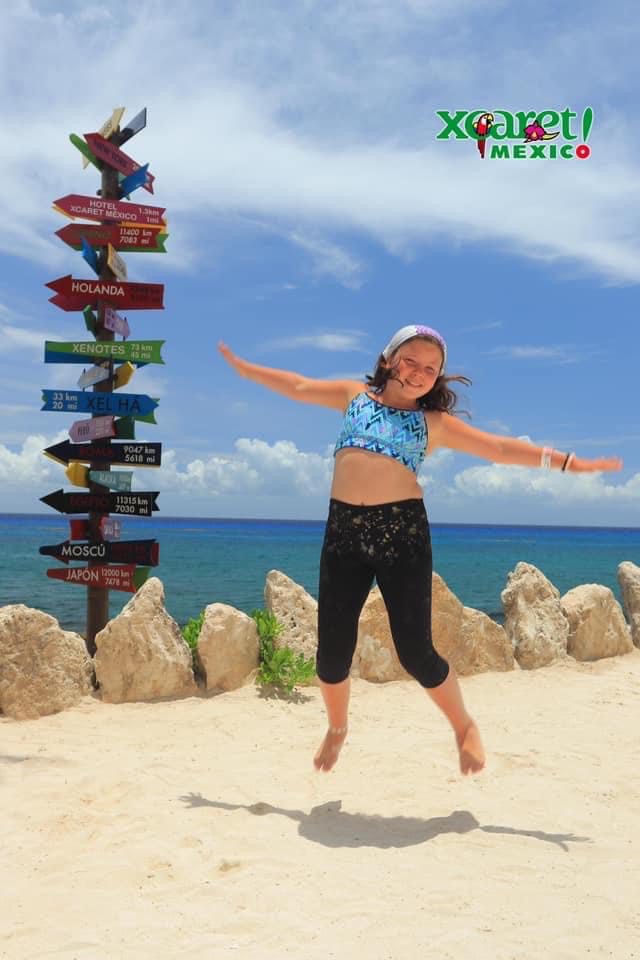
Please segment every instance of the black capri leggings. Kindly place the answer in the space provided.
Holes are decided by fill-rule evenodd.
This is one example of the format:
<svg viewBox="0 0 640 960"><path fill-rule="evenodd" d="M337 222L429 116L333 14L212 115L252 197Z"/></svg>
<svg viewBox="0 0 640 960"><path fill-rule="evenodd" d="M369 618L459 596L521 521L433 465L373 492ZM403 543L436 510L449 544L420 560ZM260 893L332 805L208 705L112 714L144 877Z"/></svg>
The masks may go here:
<svg viewBox="0 0 640 960"><path fill-rule="evenodd" d="M442 683L448 675L448 664L433 647L431 635L431 589L432 567L430 532L424 504L420 498L369 506L358 506L331 499L320 563L318 618L317 674L326 683L339 683L348 676L356 645L359 616L375 577L385 602L394 643L402 666L424 687L432 688Z"/></svg>

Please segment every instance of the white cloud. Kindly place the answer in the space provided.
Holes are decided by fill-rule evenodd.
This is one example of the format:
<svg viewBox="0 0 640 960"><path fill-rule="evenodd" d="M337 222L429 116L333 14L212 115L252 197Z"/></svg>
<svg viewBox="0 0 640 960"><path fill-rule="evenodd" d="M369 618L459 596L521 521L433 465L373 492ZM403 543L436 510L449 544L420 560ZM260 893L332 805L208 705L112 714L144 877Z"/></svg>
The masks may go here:
<svg viewBox="0 0 640 960"><path fill-rule="evenodd" d="M261 349L298 349L304 347L320 350L331 351L359 351L366 350L362 342L366 335L363 331L343 330L337 331L328 331L291 336L271 340L261 345Z"/></svg>
<svg viewBox="0 0 640 960"><path fill-rule="evenodd" d="M294 245L303 249L311 258L313 266L313 272L319 276L327 275L333 277L345 286L352 289L358 289L364 281L365 266L361 259L357 257L342 247L318 236L312 237L302 234L298 231L291 231L288 236L290 240Z"/></svg>
<svg viewBox="0 0 640 960"><path fill-rule="evenodd" d="M496 464L469 468L457 474L453 481L455 489L466 497L489 498L501 498L509 496L521 496L531 501L548 500L572 505L589 504L605 501L621 503L640 501L640 473L634 474L626 483L612 484L604 473L576 474L536 470L513 466Z"/></svg>

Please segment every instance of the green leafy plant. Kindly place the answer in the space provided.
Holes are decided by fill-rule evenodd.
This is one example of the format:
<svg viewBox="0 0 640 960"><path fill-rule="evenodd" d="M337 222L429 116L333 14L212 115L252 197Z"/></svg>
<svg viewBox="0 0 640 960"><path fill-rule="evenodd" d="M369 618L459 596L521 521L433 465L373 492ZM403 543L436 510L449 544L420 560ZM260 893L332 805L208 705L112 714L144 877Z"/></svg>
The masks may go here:
<svg viewBox="0 0 640 960"><path fill-rule="evenodd" d="M290 693L296 685L304 685L312 681L315 674L314 660L305 658L303 654L296 654L289 646L275 647L275 641L282 632L283 626L269 610L252 610L251 615L257 626L259 637L259 671L256 679L260 685L279 687Z"/></svg>
<svg viewBox="0 0 640 960"><path fill-rule="evenodd" d="M182 636L190 648L193 654L195 652L200 634L203 624L205 613L203 609L198 617L189 619L185 625L181 629Z"/></svg>

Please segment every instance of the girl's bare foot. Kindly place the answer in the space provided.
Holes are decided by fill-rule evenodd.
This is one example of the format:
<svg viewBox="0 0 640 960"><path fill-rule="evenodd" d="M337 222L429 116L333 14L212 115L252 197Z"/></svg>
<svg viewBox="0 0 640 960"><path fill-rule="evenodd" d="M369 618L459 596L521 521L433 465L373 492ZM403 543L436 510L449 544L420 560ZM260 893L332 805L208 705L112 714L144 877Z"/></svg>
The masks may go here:
<svg viewBox="0 0 640 960"><path fill-rule="evenodd" d="M326 735L314 757L314 766L319 770L329 771L336 763L347 733L346 728L333 728L329 727Z"/></svg>
<svg viewBox="0 0 640 960"><path fill-rule="evenodd" d="M456 736L459 753L460 763L460 770L465 775L478 773L482 770L485 764L485 755L478 728L474 721L471 720L461 736Z"/></svg>

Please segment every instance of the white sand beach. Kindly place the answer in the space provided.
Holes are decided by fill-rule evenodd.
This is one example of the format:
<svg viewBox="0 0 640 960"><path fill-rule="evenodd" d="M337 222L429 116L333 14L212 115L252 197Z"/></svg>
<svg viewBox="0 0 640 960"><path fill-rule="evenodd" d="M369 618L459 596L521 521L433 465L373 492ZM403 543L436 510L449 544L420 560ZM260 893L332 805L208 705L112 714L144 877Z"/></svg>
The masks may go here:
<svg viewBox="0 0 640 960"><path fill-rule="evenodd" d="M628 655L586 664L565 662L532 671L482 674L461 680L465 697L482 730L488 757L487 769L474 780L459 775L454 741L445 721L415 683L353 684L350 734L336 769L327 775L314 771L311 758L325 730L319 690L301 690L293 700L266 698L252 685L224 695L168 702L111 705L87 699L78 707L33 721L1 719L0 790L2 801L0 956L5 960L151 960L232 957L266 960L332 958L474 960L640 958L640 748L636 724L640 713L640 650Z"/></svg>

